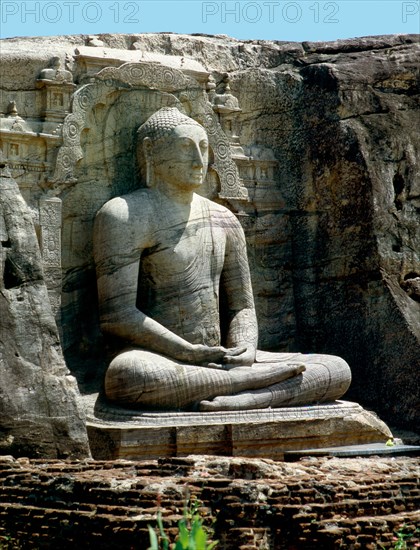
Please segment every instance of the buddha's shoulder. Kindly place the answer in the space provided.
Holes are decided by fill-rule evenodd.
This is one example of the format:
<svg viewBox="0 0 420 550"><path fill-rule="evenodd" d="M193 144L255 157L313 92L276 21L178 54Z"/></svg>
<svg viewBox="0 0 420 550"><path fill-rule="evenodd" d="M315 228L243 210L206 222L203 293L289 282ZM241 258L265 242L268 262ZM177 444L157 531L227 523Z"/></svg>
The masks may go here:
<svg viewBox="0 0 420 550"><path fill-rule="evenodd" d="M155 207L152 192L148 189L140 189L130 193L115 197L105 203L98 212L97 217L112 220L123 222L128 220L133 221L139 217L144 218L154 214L153 213Z"/></svg>
<svg viewBox="0 0 420 550"><path fill-rule="evenodd" d="M224 206L220 204L210 200L204 197L200 197L202 204L206 207L213 218L223 220L228 220L239 223L234 213Z"/></svg>

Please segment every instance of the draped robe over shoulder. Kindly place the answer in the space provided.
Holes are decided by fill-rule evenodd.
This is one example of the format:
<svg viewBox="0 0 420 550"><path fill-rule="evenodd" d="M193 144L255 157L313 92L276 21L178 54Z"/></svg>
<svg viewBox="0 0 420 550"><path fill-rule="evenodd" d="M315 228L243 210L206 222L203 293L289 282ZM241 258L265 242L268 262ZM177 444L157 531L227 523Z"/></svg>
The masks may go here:
<svg viewBox="0 0 420 550"><path fill-rule="evenodd" d="M171 216L170 204L156 190L140 190L109 201L98 214L95 226L95 258L97 269L101 319L104 330L127 334L127 327L136 325L129 317L134 308L192 344L211 346L257 345L257 328L245 239L241 224L229 210L196 194L187 217L180 218L175 211ZM335 356L258 352L253 366L227 370L184 364L167 354L148 349L147 343L134 343L127 337L121 339L121 349L108 368L105 381L105 391L109 399L125 406L141 408L180 409L198 407L202 410L228 410L273 407L335 400L345 392L350 382L350 372L346 362ZM128 269L130 273L130 283L123 277Z"/></svg>

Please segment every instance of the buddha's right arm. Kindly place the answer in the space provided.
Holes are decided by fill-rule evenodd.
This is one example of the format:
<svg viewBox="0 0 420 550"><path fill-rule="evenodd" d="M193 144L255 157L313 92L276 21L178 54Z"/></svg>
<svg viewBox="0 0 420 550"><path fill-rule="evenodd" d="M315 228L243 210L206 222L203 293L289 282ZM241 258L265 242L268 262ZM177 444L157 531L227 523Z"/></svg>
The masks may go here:
<svg viewBox="0 0 420 550"><path fill-rule="evenodd" d="M159 323L141 311L136 307L138 272L138 262L129 265L120 267L112 273L105 274L98 276L98 289L101 329L103 333L117 337L127 344L136 346L165 355L171 358L186 362L193 356L194 346Z"/></svg>
<svg viewBox="0 0 420 550"><path fill-rule="evenodd" d="M150 237L153 216L147 215L148 205L147 198L142 196L140 201L133 197L129 200L123 197L110 200L97 214L94 229L94 256L96 267L101 329L103 333L118 337L122 341L122 345L131 345L143 348L189 364L202 365L221 362L226 353L236 355L241 349L228 350L220 346L214 347L192 344L174 333L141 311L137 307L138 276L142 251L153 244Z"/></svg>
<svg viewBox="0 0 420 550"><path fill-rule="evenodd" d="M113 199L104 205L96 216L94 228L94 257L96 266L101 329L103 333L118 337L125 344L137 346L166 355L175 359L183 360L192 347L189 343L146 315L136 307L139 267L142 250L150 245L150 236L153 219L153 214L148 194L140 193Z"/></svg>
<svg viewBox="0 0 420 550"><path fill-rule="evenodd" d="M208 366L215 368L223 361L226 355L235 356L244 352L246 348L235 348L227 349L221 346L212 347L198 344L191 344L139 310L135 305L137 292L129 281L137 283L138 261L136 265L132 264L121 268L111 274L100 276L98 280L98 288L101 328L103 333L118 337L127 345L137 346L166 356L184 363L195 365Z"/></svg>

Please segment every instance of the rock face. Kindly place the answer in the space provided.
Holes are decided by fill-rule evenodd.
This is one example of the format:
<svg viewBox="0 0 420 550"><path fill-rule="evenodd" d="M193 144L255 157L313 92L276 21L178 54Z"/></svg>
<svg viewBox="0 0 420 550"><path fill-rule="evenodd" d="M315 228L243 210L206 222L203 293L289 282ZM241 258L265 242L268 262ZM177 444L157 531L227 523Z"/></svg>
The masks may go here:
<svg viewBox="0 0 420 550"><path fill-rule="evenodd" d="M353 381L349 396L397 423L416 426L420 419L418 366L420 354L419 251L419 175L418 44L415 36L374 37L329 43L244 42L222 37L152 34L148 35L100 35L104 48L87 47L88 38L80 36L6 40L2 42L1 139L16 176L24 165L28 170L18 182L29 204L36 210L41 199L62 199L62 265L48 263L50 296L58 297L57 288L62 288L61 329L68 364L86 387L101 369L103 341L98 330L96 292L92 252L92 228L95 214L108 199L133 190L132 128L159 107L181 102L190 116L211 115L197 97L205 89L224 131L232 124L228 143L213 120L206 129L215 139L214 158L216 170L210 173L208 196L235 211L245 230L260 332L259 346L265 350L329 353L343 357L352 367ZM230 178L218 180L217 171L227 146L239 170L240 186L228 161L223 161ZM129 78L121 64L144 59L150 68L163 66L143 85L144 66L132 67ZM57 55L66 69L43 70ZM48 246L40 217L40 236L43 258ZM32 140L12 141L17 128ZM55 273L63 269L63 285ZM229 195L231 178L237 183ZM159 98L149 90L160 89ZM51 232L57 235L56 226L50 225Z"/></svg>
<svg viewBox="0 0 420 550"><path fill-rule="evenodd" d="M303 69L305 104L312 106L303 118L303 139L305 143L305 165L301 167L301 186L297 200L298 214L294 217L295 253L297 274L295 282L296 307L303 347L333 349L349 361L353 370L353 393L370 406L378 405L390 417L403 416L415 426L419 419L420 307L415 285L420 269L419 253L420 249L419 215L420 201L419 156L418 66L409 48L398 46L389 57L376 51L354 52L350 55L340 54L331 59L327 51L314 58L314 63ZM319 111L314 119L314 108Z"/></svg>
<svg viewBox="0 0 420 550"><path fill-rule="evenodd" d="M57 329L48 299L47 289L44 281L40 253L31 214L17 187L1 157L0 162L0 232L1 236L0 293L0 452L20 456L43 457L89 457L89 451L83 413L79 403L79 394L75 378L70 375L63 358Z"/></svg>

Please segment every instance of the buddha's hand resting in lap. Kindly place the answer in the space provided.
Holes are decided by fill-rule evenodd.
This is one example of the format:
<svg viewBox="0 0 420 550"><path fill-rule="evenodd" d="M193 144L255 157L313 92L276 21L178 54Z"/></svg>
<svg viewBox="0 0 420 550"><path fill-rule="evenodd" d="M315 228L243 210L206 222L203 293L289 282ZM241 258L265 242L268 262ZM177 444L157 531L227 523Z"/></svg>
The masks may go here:
<svg viewBox="0 0 420 550"><path fill-rule="evenodd" d="M252 350L250 354L247 348L245 347L226 348L222 346L208 346L194 343L181 359L190 364L219 369L224 368L224 365L241 366L249 365L253 363L255 358L255 350ZM243 361L249 361L246 363Z"/></svg>
<svg viewBox="0 0 420 550"><path fill-rule="evenodd" d="M243 366L252 366L255 362L256 349L252 346L242 348L232 348L228 350L228 352L233 351L240 350L240 353L226 353L222 359L218 363L212 362L206 365L211 368L215 368L228 370L231 368Z"/></svg>
<svg viewBox="0 0 420 550"><path fill-rule="evenodd" d="M227 370L231 368L243 366L252 366L255 362L256 349L252 346L249 346L245 348L241 348L243 352L236 354L226 354L219 365L213 365L215 364L208 365L214 368L223 368ZM238 349L237 347L233 349Z"/></svg>

